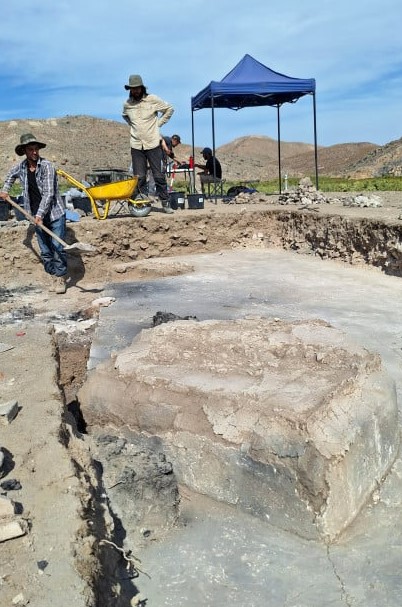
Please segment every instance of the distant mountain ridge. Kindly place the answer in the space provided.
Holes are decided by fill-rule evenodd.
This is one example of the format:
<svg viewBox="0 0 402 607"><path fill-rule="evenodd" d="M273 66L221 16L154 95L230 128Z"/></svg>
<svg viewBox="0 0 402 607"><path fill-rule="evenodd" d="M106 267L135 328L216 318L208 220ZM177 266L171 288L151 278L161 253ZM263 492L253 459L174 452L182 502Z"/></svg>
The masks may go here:
<svg viewBox="0 0 402 607"><path fill-rule="evenodd" d="M11 165L21 159L13 153L21 134L30 132L48 145L42 154L80 181L94 168L128 168L131 161L129 147L129 129L125 123L88 116L66 116L39 120L16 120L0 122L0 178L2 182ZM402 138L381 146L370 143L348 143L318 148L318 158L319 174L331 176L369 177L386 174L402 176ZM238 138L216 149L216 154L222 164L224 176L229 180L263 180L276 178L278 174L278 142L261 134ZM292 177L301 177L314 174L314 145L305 143L281 141L281 161L282 173ZM191 153L191 146L183 143L177 150L178 159L187 159ZM196 159L200 160L201 146L196 148ZM170 134L166 128L163 133Z"/></svg>

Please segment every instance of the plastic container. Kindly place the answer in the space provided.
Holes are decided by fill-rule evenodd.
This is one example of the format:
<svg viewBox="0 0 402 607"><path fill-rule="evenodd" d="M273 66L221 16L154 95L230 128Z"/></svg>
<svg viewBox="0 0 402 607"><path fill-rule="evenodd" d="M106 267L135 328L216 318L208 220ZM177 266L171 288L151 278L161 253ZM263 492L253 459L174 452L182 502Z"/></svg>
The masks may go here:
<svg viewBox="0 0 402 607"><path fill-rule="evenodd" d="M92 212L92 208L90 199L87 197L75 197L70 200L74 208L74 209L78 209L82 211L86 214L90 214Z"/></svg>
<svg viewBox="0 0 402 607"><path fill-rule="evenodd" d="M184 196L185 196L183 192L170 192L169 194L169 198L170 206L173 210L182 209L184 208L184 203L185 199Z"/></svg>
<svg viewBox="0 0 402 607"><path fill-rule="evenodd" d="M19 221L26 221L26 218L23 213L18 210L17 208L13 207L13 212L16 220ZM21 195L17 197L11 197L12 200L22 207L23 205L23 196Z"/></svg>
<svg viewBox="0 0 402 607"><path fill-rule="evenodd" d="M187 196L188 208L191 209L203 209L204 207L204 195L202 194L190 194Z"/></svg>
<svg viewBox="0 0 402 607"><path fill-rule="evenodd" d="M0 203L0 221L7 221L9 218L10 209L10 205L8 202L2 201Z"/></svg>
<svg viewBox="0 0 402 607"><path fill-rule="evenodd" d="M178 205L177 201L179 196L179 193L174 191L169 193L169 200L170 206L173 210L177 210L178 209Z"/></svg>

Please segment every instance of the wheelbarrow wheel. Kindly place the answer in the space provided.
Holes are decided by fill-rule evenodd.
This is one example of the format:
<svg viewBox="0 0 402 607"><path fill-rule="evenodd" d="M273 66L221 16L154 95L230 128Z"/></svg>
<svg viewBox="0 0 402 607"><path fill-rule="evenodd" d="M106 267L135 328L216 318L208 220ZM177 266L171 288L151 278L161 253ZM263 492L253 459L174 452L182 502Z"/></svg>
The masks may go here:
<svg viewBox="0 0 402 607"><path fill-rule="evenodd" d="M138 205L131 203L129 203L129 210L131 215L135 217L146 217L151 211L151 205L149 204L138 204Z"/></svg>

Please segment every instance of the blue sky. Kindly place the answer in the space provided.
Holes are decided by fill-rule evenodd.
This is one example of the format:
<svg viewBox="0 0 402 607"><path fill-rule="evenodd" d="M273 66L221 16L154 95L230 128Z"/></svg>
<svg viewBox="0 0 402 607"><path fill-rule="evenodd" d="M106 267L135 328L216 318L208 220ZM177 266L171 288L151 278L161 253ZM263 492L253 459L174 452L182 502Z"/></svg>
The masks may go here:
<svg viewBox="0 0 402 607"><path fill-rule="evenodd" d="M45 0L35 3L30 0L20 0L2 5L2 32L0 40L0 120L59 117L69 115L88 115L120 121L122 106L127 95L124 86L130 74L141 74L148 91L172 103L176 111L163 134L179 133L185 143L191 143L191 98L211 81L222 79L247 53L273 70L297 78L315 78L317 90L317 128L319 145L367 141L381 145L402 136L402 0L302 0L285 0L273 4L265 0L153 0L149 2L130 0L58 0ZM264 135L275 139L277 135L275 108L263 107L232 111L218 108L215 112L216 146L246 135ZM306 96L294 104L285 104L281 111L281 140L313 143L312 97ZM194 112L196 146L211 145L211 110Z"/></svg>

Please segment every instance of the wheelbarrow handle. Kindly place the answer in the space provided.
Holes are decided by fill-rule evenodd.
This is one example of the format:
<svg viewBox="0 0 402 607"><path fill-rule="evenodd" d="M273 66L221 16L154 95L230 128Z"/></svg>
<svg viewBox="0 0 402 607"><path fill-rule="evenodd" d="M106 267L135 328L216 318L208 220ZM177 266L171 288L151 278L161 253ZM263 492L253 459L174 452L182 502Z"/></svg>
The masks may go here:
<svg viewBox="0 0 402 607"><path fill-rule="evenodd" d="M8 195L4 200L10 204L20 212L32 223L37 227L38 227L49 235L62 245L63 247L67 248L70 246L66 242L46 226L42 224L38 224L35 222L35 218L31 215L22 207L17 203L12 200Z"/></svg>

